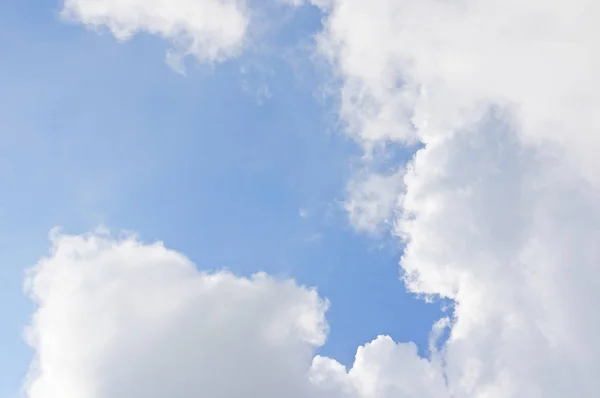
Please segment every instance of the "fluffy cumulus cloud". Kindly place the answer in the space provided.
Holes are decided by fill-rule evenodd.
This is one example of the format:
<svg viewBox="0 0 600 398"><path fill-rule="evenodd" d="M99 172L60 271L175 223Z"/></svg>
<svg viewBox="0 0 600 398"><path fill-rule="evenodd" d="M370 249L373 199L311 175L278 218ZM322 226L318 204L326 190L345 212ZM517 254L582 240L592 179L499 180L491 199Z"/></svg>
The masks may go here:
<svg viewBox="0 0 600 398"><path fill-rule="evenodd" d="M596 72L600 54L596 41L600 5L594 1L480 0L449 1L377 0L332 0L322 5L328 14L318 44L320 53L331 61L340 83L340 117L347 122L349 133L366 149L366 171L389 143L423 144L407 167L395 214L395 232L406 244L401 263L408 287L415 292L452 298L456 305L449 338L442 351L447 388L445 393L453 397L596 397L600 384L594 374L600 366L600 346L594 336L600 328L600 318L592 304L600 287L600 191L599 132L600 80ZM384 187L380 196L373 192L364 203L376 208L374 200L381 196L384 209L390 203ZM350 185L359 197L366 188Z"/></svg>
<svg viewBox="0 0 600 398"><path fill-rule="evenodd" d="M167 249L161 244L144 244L131 237L117 239L104 232L79 236L53 235L51 253L32 268L28 276L27 287L37 307L28 331L28 339L36 354L25 389L29 398L102 398L157 397L195 398L201 396L235 398L251 396L268 397L326 398L396 397L405 392L423 397L430 396L443 385L443 378L428 361L417 357L415 345L396 344L387 337L381 337L358 350L355 365L349 372L332 359L315 356L315 350L324 343L327 333L325 314L328 304L315 290L303 287L290 280L277 280L263 274L244 279L226 272L202 273L183 255Z"/></svg>
<svg viewBox="0 0 600 398"><path fill-rule="evenodd" d="M191 55L202 61L215 62L237 55L243 46L249 22L249 17L244 0L64 0L62 15L69 20L81 23L93 29L108 28L118 40L126 40L138 33L147 33L159 36L169 40L173 43L175 49L167 54L167 60L176 70L183 71L182 57Z"/></svg>

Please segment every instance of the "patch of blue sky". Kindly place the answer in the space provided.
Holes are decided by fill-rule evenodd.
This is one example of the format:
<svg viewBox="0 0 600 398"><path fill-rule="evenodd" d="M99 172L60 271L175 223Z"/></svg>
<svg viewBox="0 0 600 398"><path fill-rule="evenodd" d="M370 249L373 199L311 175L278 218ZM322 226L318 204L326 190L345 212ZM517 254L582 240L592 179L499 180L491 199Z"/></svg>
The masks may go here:
<svg viewBox="0 0 600 398"><path fill-rule="evenodd" d="M380 334L389 334L399 341L415 340L424 351L431 324L441 316L440 305L424 303L403 291L397 264L402 250L395 241L363 237L352 231L339 204L359 149L333 128L332 110L316 98L320 75L303 56L309 35L319 27L320 15L309 7L289 16L265 37L267 51L257 50L212 68L190 66L187 78L172 72L162 60L169 44L144 35L120 44L107 34L99 35L78 27L57 22L57 3L45 0L34 5L12 0L0 4L0 48L6 56L0 67L0 132L0 320L0 398L15 397L30 360L30 353L22 341L22 327L27 321L31 306L22 293L23 271L48 250L47 231L58 224L68 232L83 232L103 224L115 230L136 230L144 240L163 240L167 246L185 253L203 269L227 268L244 276L259 271L297 279L300 283L314 286L333 303L327 317L331 327L330 339L320 352L350 365L357 347Z"/></svg>

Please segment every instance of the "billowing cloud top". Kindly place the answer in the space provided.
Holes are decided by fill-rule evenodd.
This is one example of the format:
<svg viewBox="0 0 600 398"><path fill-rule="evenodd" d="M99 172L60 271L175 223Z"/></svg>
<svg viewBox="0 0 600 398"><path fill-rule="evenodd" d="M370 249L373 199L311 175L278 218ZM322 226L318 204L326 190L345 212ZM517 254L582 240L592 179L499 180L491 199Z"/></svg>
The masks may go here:
<svg viewBox="0 0 600 398"><path fill-rule="evenodd" d="M599 3L586 0L565 1L559 0L477 0L453 1L373 0L367 5L359 0L333 0L329 6L329 15L320 43L322 52L334 62L339 75L344 81L342 96L342 116L349 121L351 130L366 144L387 140L429 142L445 132L461 129L477 121L492 103L511 109L519 125L518 132L525 141L539 143L547 139L569 150L574 162L590 166L600 143L595 134L600 123L594 111L600 103L599 81L595 71L600 57L595 41L597 31L596 19L600 11Z"/></svg>

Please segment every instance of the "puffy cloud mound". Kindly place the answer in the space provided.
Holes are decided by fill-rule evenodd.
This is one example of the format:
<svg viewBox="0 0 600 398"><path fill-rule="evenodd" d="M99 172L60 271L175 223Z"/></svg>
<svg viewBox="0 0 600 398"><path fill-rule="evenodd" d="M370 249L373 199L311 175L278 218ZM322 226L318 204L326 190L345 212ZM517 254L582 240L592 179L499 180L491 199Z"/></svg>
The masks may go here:
<svg viewBox="0 0 600 398"><path fill-rule="evenodd" d="M299 286L292 280L277 280L263 274L241 279L227 272L203 273L181 254L167 249L160 243L144 244L131 237L116 239L106 234L97 233L80 236L53 235L51 254L39 262L28 274L27 287L37 307L28 331L29 341L37 355L29 374L25 392L29 398L90 398L169 397L182 398L203 396L233 398L252 396L263 397L289 397L392 398L405 391L423 397L443 384L441 376L429 362L417 356L416 348L410 344L397 345L385 336L358 350L355 366L348 372L338 363L330 359L314 356L315 350L324 343L327 332L325 313L328 303L320 298L315 290ZM396 370L407 371L405 377L398 377Z"/></svg>
<svg viewBox="0 0 600 398"><path fill-rule="evenodd" d="M31 292L39 307L34 317L30 332L31 342L37 353L37 363L31 372L30 398L134 397L187 397L208 396L216 397L257 396L305 396L303 377L311 362L314 348L324 343L326 328L324 313L327 306L314 291L300 287L291 281L278 281L261 274L245 280L224 272L211 274L200 273L190 261L160 244L144 245L132 238L116 241L104 236L55 236L51 256L41 261L33 271L29 283Z"/></svg>
<svg viewBox="0 0 600 398"><path fill-rule="evenodd" d="M67 19L79 22L93 29L107 27L119 40L126 40L138 33L145 32L171 40L175 47L175 52L170 52L167 59L175 69L182 69L181 56L192 55L201 61L215 62L237 55L243 46L249 20L244 0L64 0L62 15Z"/></svg>
<svg viewBox="0 0 600 398"><path fill-rule="evenodd" d="M324 393L326 397L354 398L443 398L448 396L442 369L438 360L431 361L418 356L417 347L413 344L395 344L388 336L381 336L372 342L358 349L353 368L348 372L338 363L332 359L321 357L316 357L311 370L311 381L319 387L319 393Z"/></svg>

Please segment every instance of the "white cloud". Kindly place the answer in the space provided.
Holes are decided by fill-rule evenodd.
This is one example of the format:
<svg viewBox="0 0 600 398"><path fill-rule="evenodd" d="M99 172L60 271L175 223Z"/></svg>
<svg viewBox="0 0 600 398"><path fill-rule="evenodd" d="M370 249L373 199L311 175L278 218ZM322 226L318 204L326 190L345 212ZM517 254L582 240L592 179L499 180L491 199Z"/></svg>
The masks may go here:
<svg viewBox="0 0 600 398"><path fill-rule="evenodd" d="M66 18L83 24L93 29L108 28L117 39L126 40L139 33L148 33L170 40L175 48L167 54L167 61L176 71L183 72L183 56L192 55L201 61L212 62L219 61L237 55L243 47L249 21L249 17L244 0L64 0L62 15Z"/></svg>
<svg viewBox="0 0 600 398"><path fill-rule="evenodd" d="M366 5L360 0L332 1L330 14L320 41L320 50L335 64L337 72L344 82L342 87L341 108L343 118L350 123L350 129L366 146L386 140L413 141L435 140L445 132L464 128L477 120L491 101L512 110L519 124L519 137L529 143L549 142L566 150L571 161L583 168L598 164L594 155L600 143L596 133L600 122L595 111L600 103L600 81L596 73L596 65L600 60L600 51L595 44L597 29L596 18L600 11L599 3L586 0L565 1L517 0L449 1L375 0Z"/></svg>
<svg viewBox="0 0 600 398"><path fill-rule="evenodd" d="M348 197L344 204L344 208L348 213L352 224L357 230L372 233L376 232L383 225L390 225L395 216L394 212L397 208L400 201L404 186L403 180L404 170L402 170L387 174L382 174L364 170L349 182L347 189L348 191Z"/></svg>
<svg viewBox="0 0 600 398"><path fill-rule="evenodd" d="M427 360L419 359L412 344L397 345L384 336L359 349L355 366L347 373L339 363L327 358L314 357L315 350L324 343L327 332L325 313L328 305L314 290L299 286L292 280L277 280L261 273L247 280L225 272L201 273L189 260L159 243L144 245L131 236L118 240L102 232L81 236L53 235L53 251L30 271L27 287L37 306L28 335L37 357L29 375L25 394L30 398L88 398L171 397L180 398L204 396L230 398L251 397L283 397L397 398L399 392L406 392L406 397L435 396L423 394L440 388L441 378ZM406 377L396 377L397 370L406 371Z"/></svg>
<svg viewBox="0 0 600 398"><path fill-rule="evenodd" d="M353 368L347 373L340 364L328 358L316 357L311 372L311 380L331 397L392 398L437 398L448 397L440 365L418 357L416 345L412 344L395 344L389 337L381 336L372 342L358 349Z"/></svg>
<svg viewBox="0 0 600 398"><path fill-rule="evenodd" d="M357 225L367 229L393 215L397 233L407 244L401 263L413 292L445 296L457 302L449 340L430 360L420 358L411 344L395 344L384 336L359 349L355 366L347 371L333 360L312 355L325 338L324 307L315 292L265 277L248 281L226 274L200 275L183 257L164 248L98 238L62 237L55 241L56 251L35 273L33 290L40 301L33 328L41 372L32 374L31 398L45 397L196 396L199 390L218 397L263 396L394 398L398 397L509 398L595 397L600 387L595 371L600 367L600 345L596 340L600 317L592 304L600 290L600 189L598 153L600 146L600 80L596 72L600 59L597 43L600 3L587 0L447 0L332 0L318 2L328 13L318 47L340 78L340 116L374 162L387 142L424 143L395 189L376 176L357 177L368 184L350 185L349 204ZM135 31L151 29L135 20ZM195 378L206 373L223 377Z"/></svg>
<svg viewBox="0 0 600 398"><path fill-rule="evenodd" d="M326 334L324 312L327 306L314 291L299 287L291 281L278 281L260 274L250 279L239 278L224 272L209 274L200 273L188 259L158 244L144 245L131 238L116 241L105 236L55 236L51 256L41 261L33 272L30 282L31 291L38 305L31 331L32 341L38 356L38 370L32 372L29 398L133 397L195 397L202 395L215 397L264 396L306 396L304 374L310 366L315 347L323 344Z"/></svg>
<svg viewBox="0 0 600 398"><path fill-rule="evenodd" d="M368 160L378 161L378 149L393 141L410 144L419 141L424 144L406 170L403 194L398 196L396 231L407 244L401 264L407 276L407 285L415 292L445 296L457 301L450 339L441 354L451 397L595 397L600 386L594 371L600 367L600 347L594 336L600 328L600 317L591 305L600 287L600 252L597 243L600 239L600 163L597 155L600 144L600 79L595 69L600 60L600 48L596 44L600 4L591 1L485 0L446 1L376 0L333 0L327 7L329 14L319 41L319 52L330 60L340 81L340 115L357 141L365 147ZM386 184L370 195L372 209L380 197L384 209L390 204Z"/></svg>

